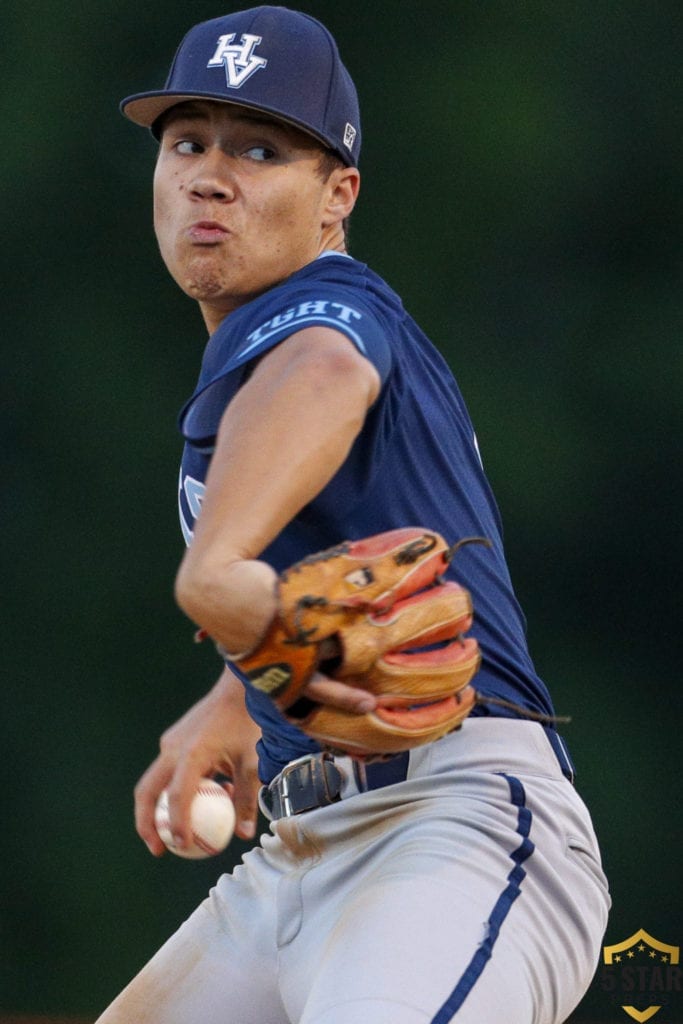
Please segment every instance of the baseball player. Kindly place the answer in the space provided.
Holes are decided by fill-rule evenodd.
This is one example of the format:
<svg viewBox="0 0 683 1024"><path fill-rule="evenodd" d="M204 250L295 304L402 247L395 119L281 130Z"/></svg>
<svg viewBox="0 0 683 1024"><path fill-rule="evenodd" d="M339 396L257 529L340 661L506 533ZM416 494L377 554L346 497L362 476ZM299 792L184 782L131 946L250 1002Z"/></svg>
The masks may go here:
<svg viewBox="0 0 683 1024"><path fill-rule="evenodd" d="M164 850L152 820L156 798L168 786L174 839L188 842L188 805L200 775L230 775L241 837L254 836L257 794L271 828L100 1017L101 1024L448 1024L556 1024L567 1019L593 977L610 902L591 819L573 784L572 761L557 731L551 699L528 654L524 622L506 567L498 512L481 464L472 424L450 369L384 281L346 252L346 223L358 196L361 131L356 91L330 34L316 19L287 9L264 5L193 26L181 42L165 88L126 98L122 111L160 141L153 188L155 229L164 262L181 289L197 301L209 334L197 383L181 414L180 524L188 545L175 582L178 604L223 653L224 667L215 688L162 737L161 752L136 787L136 827L154 855ZM307 648L306 615L333 603L321 598L298 600L288 634L284 602L292 564L323 551L304 565L386 551L400 538L391 571L399 575L429 555L435 537L488 539L440 554L429 596L468 593L475 613L466 624L482 662L464 696L408 701L394 708L352 673L345 682L329 660L299 672L288 660ZM343 718L349 735L332 751L310 722L320 713ZM344 582L363 589L385 566L368 558ZM460 635L452 645L425 645L429 667L465 648ZM278 699L282 678L294 683L296 703ZM412 597L391 607L424 610L426 603ZM417 740L418 723L427 721L434 738ZM276 634L280 661L268 662ZM373 622L384 627L391 616L380 611Z"/></svg>

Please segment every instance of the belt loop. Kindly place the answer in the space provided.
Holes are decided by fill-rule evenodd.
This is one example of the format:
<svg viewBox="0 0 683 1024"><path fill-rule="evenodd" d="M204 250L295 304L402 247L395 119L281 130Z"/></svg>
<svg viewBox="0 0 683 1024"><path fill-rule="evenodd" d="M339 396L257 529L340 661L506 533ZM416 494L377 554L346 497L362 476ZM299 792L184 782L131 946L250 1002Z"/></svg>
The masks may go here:
<svg viewBox="0 0 683 1024"><path fill-rule="evenodd" d="M368 789L367 773L365 763L354 758L352 761L352 768L356 784L359 792L366 792Z"/></svg>
<svg viewBox="0 0 683 1024"><path fill-rule="evenodd" d="M554 728L546 728L545 731L559 764L563 774L570 782L573 785L575 781L575 768L563 740Z"/></svg>

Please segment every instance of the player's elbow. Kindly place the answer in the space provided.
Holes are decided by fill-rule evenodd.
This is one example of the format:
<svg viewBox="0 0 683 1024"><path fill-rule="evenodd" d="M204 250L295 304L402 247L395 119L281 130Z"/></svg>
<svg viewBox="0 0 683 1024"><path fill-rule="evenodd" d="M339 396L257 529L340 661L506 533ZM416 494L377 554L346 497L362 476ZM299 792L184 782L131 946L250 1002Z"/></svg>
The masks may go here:
<svg viewBox="0 0 683 1024"><path fill-rule="evenodd" d="M192 620L197 623L203 623L206 619L208 611L215 602L216 598L216 582L212 580L212 575L207 568L197 564L196 560L185 557L176 576L174 588L174 594L176 602L182 611Z"/></svg>
<svg viewBox="0 0 683 1024"><path fill-rule="evenodd" d="M190 560L182 564L177 574L174 587L174 594L177 605L192 622L216 640L232 619L232 602L227 594L224 581L210 565L202 565L197 561ZM223 636L221 638L230 650L235 646Z"/></svg>
<svg viewBox="0 0 683 1024"><path fill-rule="evenodd" d="M175 597L178 605L188 617L228 650L242 650L252 647L265 632L276 610L276 588L277 576L274 570L265 562L235 558L221 560L210 552L203 556L195 555L191 546L182 562L175 580Z"/></svg>

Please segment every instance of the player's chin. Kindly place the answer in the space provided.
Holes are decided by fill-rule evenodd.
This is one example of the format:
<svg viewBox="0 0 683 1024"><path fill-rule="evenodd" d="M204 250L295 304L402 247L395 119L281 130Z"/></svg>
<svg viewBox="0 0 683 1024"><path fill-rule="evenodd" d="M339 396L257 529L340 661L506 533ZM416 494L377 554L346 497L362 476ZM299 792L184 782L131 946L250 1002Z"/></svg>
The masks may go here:
<svg viewBox="0 0 683 1024"><path fill-rule="evenodd" d="M230 275L226 274L226 256L220 246L195 246L188 250L187 248L175 253L174 264L168 267L177 284L188 296L198 301L209 301L218 299L229 291L229 279Z"/></svg>
<svg viewBox="0 0 683 1024"><path fill-rule="evenodd" d="M225 291L225 284L218 272L209 265L204 267L194 267L192 273L179 282L180 286L187 295L199 302L210 302L221 298Z"/></svg>

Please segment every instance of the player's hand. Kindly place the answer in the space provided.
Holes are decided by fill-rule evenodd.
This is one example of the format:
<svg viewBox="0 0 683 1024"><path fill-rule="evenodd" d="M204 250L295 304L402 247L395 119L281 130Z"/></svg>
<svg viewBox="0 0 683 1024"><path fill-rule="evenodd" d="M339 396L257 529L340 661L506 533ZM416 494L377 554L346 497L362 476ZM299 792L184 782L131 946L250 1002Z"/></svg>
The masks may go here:
<svg viewBox="0 0 683 1024"><path fill-rule="evenodd" d="M258 783L256 747L261 731L245 709L243 684L226 668L215 687L162 735L160 743L160 754L140 779L135 789L135 820L138 833L155 856L160 856L166 850L154 827L154 810L161 790L168 789L171 830L178 845L189 842L189 809L199 778L219 773L229 776L232 781L225 785L235 804L236 818L236 834L243 839L252 839L256 831Z"/></svg>
<svg viewBox="0 0 683 1024"><path fill-rule="evenodd" d="M360 714L364 714L375 709L377 702L375 697L368 691L334 679L317 671L309 683L302 689L301 696L310 700L315 703L324 704L344 710Z"/></svg>

